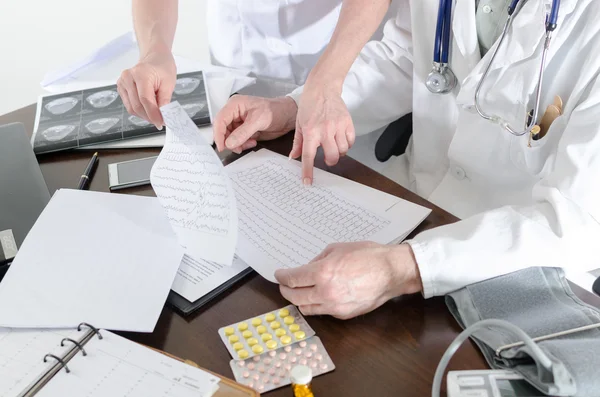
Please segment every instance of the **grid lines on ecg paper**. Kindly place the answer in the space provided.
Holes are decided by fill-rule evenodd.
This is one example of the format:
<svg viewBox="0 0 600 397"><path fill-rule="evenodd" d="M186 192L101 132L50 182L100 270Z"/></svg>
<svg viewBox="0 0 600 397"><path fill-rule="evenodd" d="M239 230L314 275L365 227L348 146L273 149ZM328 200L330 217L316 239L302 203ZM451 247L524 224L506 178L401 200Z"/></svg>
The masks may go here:
<svg viewBox="0 0 600 397"><path fill-rule="evenodd" d="M316 186L306 188L300 184L297 176L290 171L272 161L268 161L263 164L235 174L239 181L238 185L251 186L256 195L252 195L260 202L269 202L278 208L286 218L292 217L300 220L336 242L348 242L362 240L371 236L390 224L390 221L386 220L367 210L362 208L327 189Z"/></svg>
<svg viewBox="0 0 600 397"><path fill-rule="evenodd" d="M196 125L187 117L178 117L182 113L186 113L180 108L162 111L165 122L170 126L168 135L169 144L165 145L161 154L161 159L157 164L152 183L157 195L164 200L163 206L167 211L168 218L174 224L183 229L192 230L225 237L229 233L230 215L229 188L225 180L226 176L217 157L210 146L204 143L200 135L196 133ZM182 144L184 148L179 148L174 144Z"/></svg>

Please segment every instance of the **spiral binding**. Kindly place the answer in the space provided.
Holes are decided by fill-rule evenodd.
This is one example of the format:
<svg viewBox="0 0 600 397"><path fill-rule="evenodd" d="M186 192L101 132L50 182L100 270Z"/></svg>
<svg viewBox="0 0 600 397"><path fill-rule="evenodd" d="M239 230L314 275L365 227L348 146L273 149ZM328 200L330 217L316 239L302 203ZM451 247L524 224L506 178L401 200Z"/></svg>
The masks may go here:
<svg viewBox="0 0 600 397"><path fill-rule="evenodd" d="M79 341L69 338L63 338L59 344L64 347L66 342L70 342L73 346L61 358L53 354L46 354L43 358L43 362L48 362L48 360L52 359L57 362L47 370L47 372L43 374L30 385L29 388L22 392L18 397L31 397L38 393L60 370L64 368L66 373L70 373L71 372L67 364L78 352L81 352L83 356L87 356L87 353L84 348L84 345L92 339L96 334L101 341L103 337L97 328L87 323L83 322L78 325L77 330L78 332L82 332L85 328L89 329Z"/></svg>
<svg viewBox="0 0 600 397"><path fill-rule="evenodd" d="M63 347L65 341L68 341L72 343L77 347L78 347L80 351L81 351L83 356L86 356L87 354L86 352L80 343L70 338L63 338L61 341L61 347Z"/></svg>
<svg viewBox="0 0 600 397"><path fill-rule="evenodd" d="M82 326L85 326L92 330L94 334L98 335L98 336L100 340L103 339L103 338L98 329L87 323L83 322L78 325L77 330L80 331Z"/></svg>
<svg viewBox="0 0 600 397"><path fill-rule="evenodd" d="M53 354L46 354L43 359L44 362L47 362L47 358L49 357L54 359L62 365L62 368L64 368L68 374L70 371L64 360L61 358L60 358Z"/></svg>

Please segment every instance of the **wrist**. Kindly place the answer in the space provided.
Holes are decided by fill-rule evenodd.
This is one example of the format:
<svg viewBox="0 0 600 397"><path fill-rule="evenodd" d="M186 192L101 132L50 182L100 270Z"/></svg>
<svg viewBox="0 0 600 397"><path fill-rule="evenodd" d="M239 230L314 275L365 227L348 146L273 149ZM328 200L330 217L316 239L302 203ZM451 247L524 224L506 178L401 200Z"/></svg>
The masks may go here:
<svg viewBox="0 0 600 397"><path fill-rule="evenodd" d="M165 42L161 40L157 40L150 43L150 44L146 46L145 45L143 51L140 46L140 56L139 61L142 62L150 58L157 56L163 56L172 57L171 46Z"/></svg>
<svg viewBox="0 0 600 397"><path fill-rule="evenodd" d="M390 299L403 295L417 293L423 290L421 278L417 262L411 247L407 244L402 244L390 247L389 260L391 271L389 291Z"/></svg>
<svg viewBox="0 0 600 397"><path fill-rule="evenodd" d="M296 125L296 119L298 110L298 106L296 102L292 97L288 96L284 96L276 99L281 107L281 114L285 115L285 123L283 129L287 132L294 130Z"/></svg>

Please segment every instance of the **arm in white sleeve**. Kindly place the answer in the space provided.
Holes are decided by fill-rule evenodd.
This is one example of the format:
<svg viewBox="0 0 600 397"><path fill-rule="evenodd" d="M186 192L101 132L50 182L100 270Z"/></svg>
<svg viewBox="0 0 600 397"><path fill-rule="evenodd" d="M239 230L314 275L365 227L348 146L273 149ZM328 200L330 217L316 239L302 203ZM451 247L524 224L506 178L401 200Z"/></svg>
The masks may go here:
<svg viewBox="0 0 600 397"><path fill-rule="evenodd" d="M352 66L344 82L342 97L348 108L352 118L357 135L363 135L385 126L412 111L412 82L413 74L412 51L412 40L410 28L410 11L407 1L405 6L400 9L397 17L387 22L384 28L384 36L382 41L371 41L365 46ZM300 87L289 95L298 103L304 87Z"/></svg>
<svg viewBox="0 0 600 397"><path fill-rule="evenodd" d="M551 172L536 184L532 192L535 204L530 206L507 206L483 213L452 224L425 231L408 242L413 249L423 283L423 293L426 298L450 293L467 285L534 266L561 267L571 271L582 272L598 267L598 248L600 241L600 78L592 82L589 96L581 101L574 109L567 120L556 119L549 133L562 133L556 150Z"/></svg>

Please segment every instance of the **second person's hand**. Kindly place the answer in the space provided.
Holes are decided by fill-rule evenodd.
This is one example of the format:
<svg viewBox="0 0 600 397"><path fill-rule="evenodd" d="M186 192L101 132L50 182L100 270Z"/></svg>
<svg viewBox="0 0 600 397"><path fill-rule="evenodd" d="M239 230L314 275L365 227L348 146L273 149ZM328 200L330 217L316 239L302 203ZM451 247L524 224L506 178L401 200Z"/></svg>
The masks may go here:
<svg viewBox="0 0 600 397"><path fill-rule="evenodd" d="M338 163L340 156L344 156L355 142L355 132L353 122L346 106L341 97L341 90L331 88L319 84L307 82L299 102L294 142L290 157L295 158L302 156L302 177L304 185L311 185L313 180L313 173L314 161L318 147L323 146L324 158L326 165L332 166Z"/></svg>
<svg viewBox="0 0 600 397"><path fill-rule="evenodd" d="M245 150L255 147L258 140L269 140L277 138L293 130L296 118L297 108L295 101L289 97L276 98L272 99L240 95L234 95L218 113L213 124L214 132L214 140L218 150L222 151L226 148L238 154Z"/></svg>
<svg viewBox="0 0 600 397"><path fill-rule="evenodd" d="M131 114L146 120L155 125L158 129L162 129L164 122L159 108L170 102L176 81L176 65L172 54L169 49L151 51L139 61L133 68L123 71L117 83L118 91L127 110Z"/></svg>

